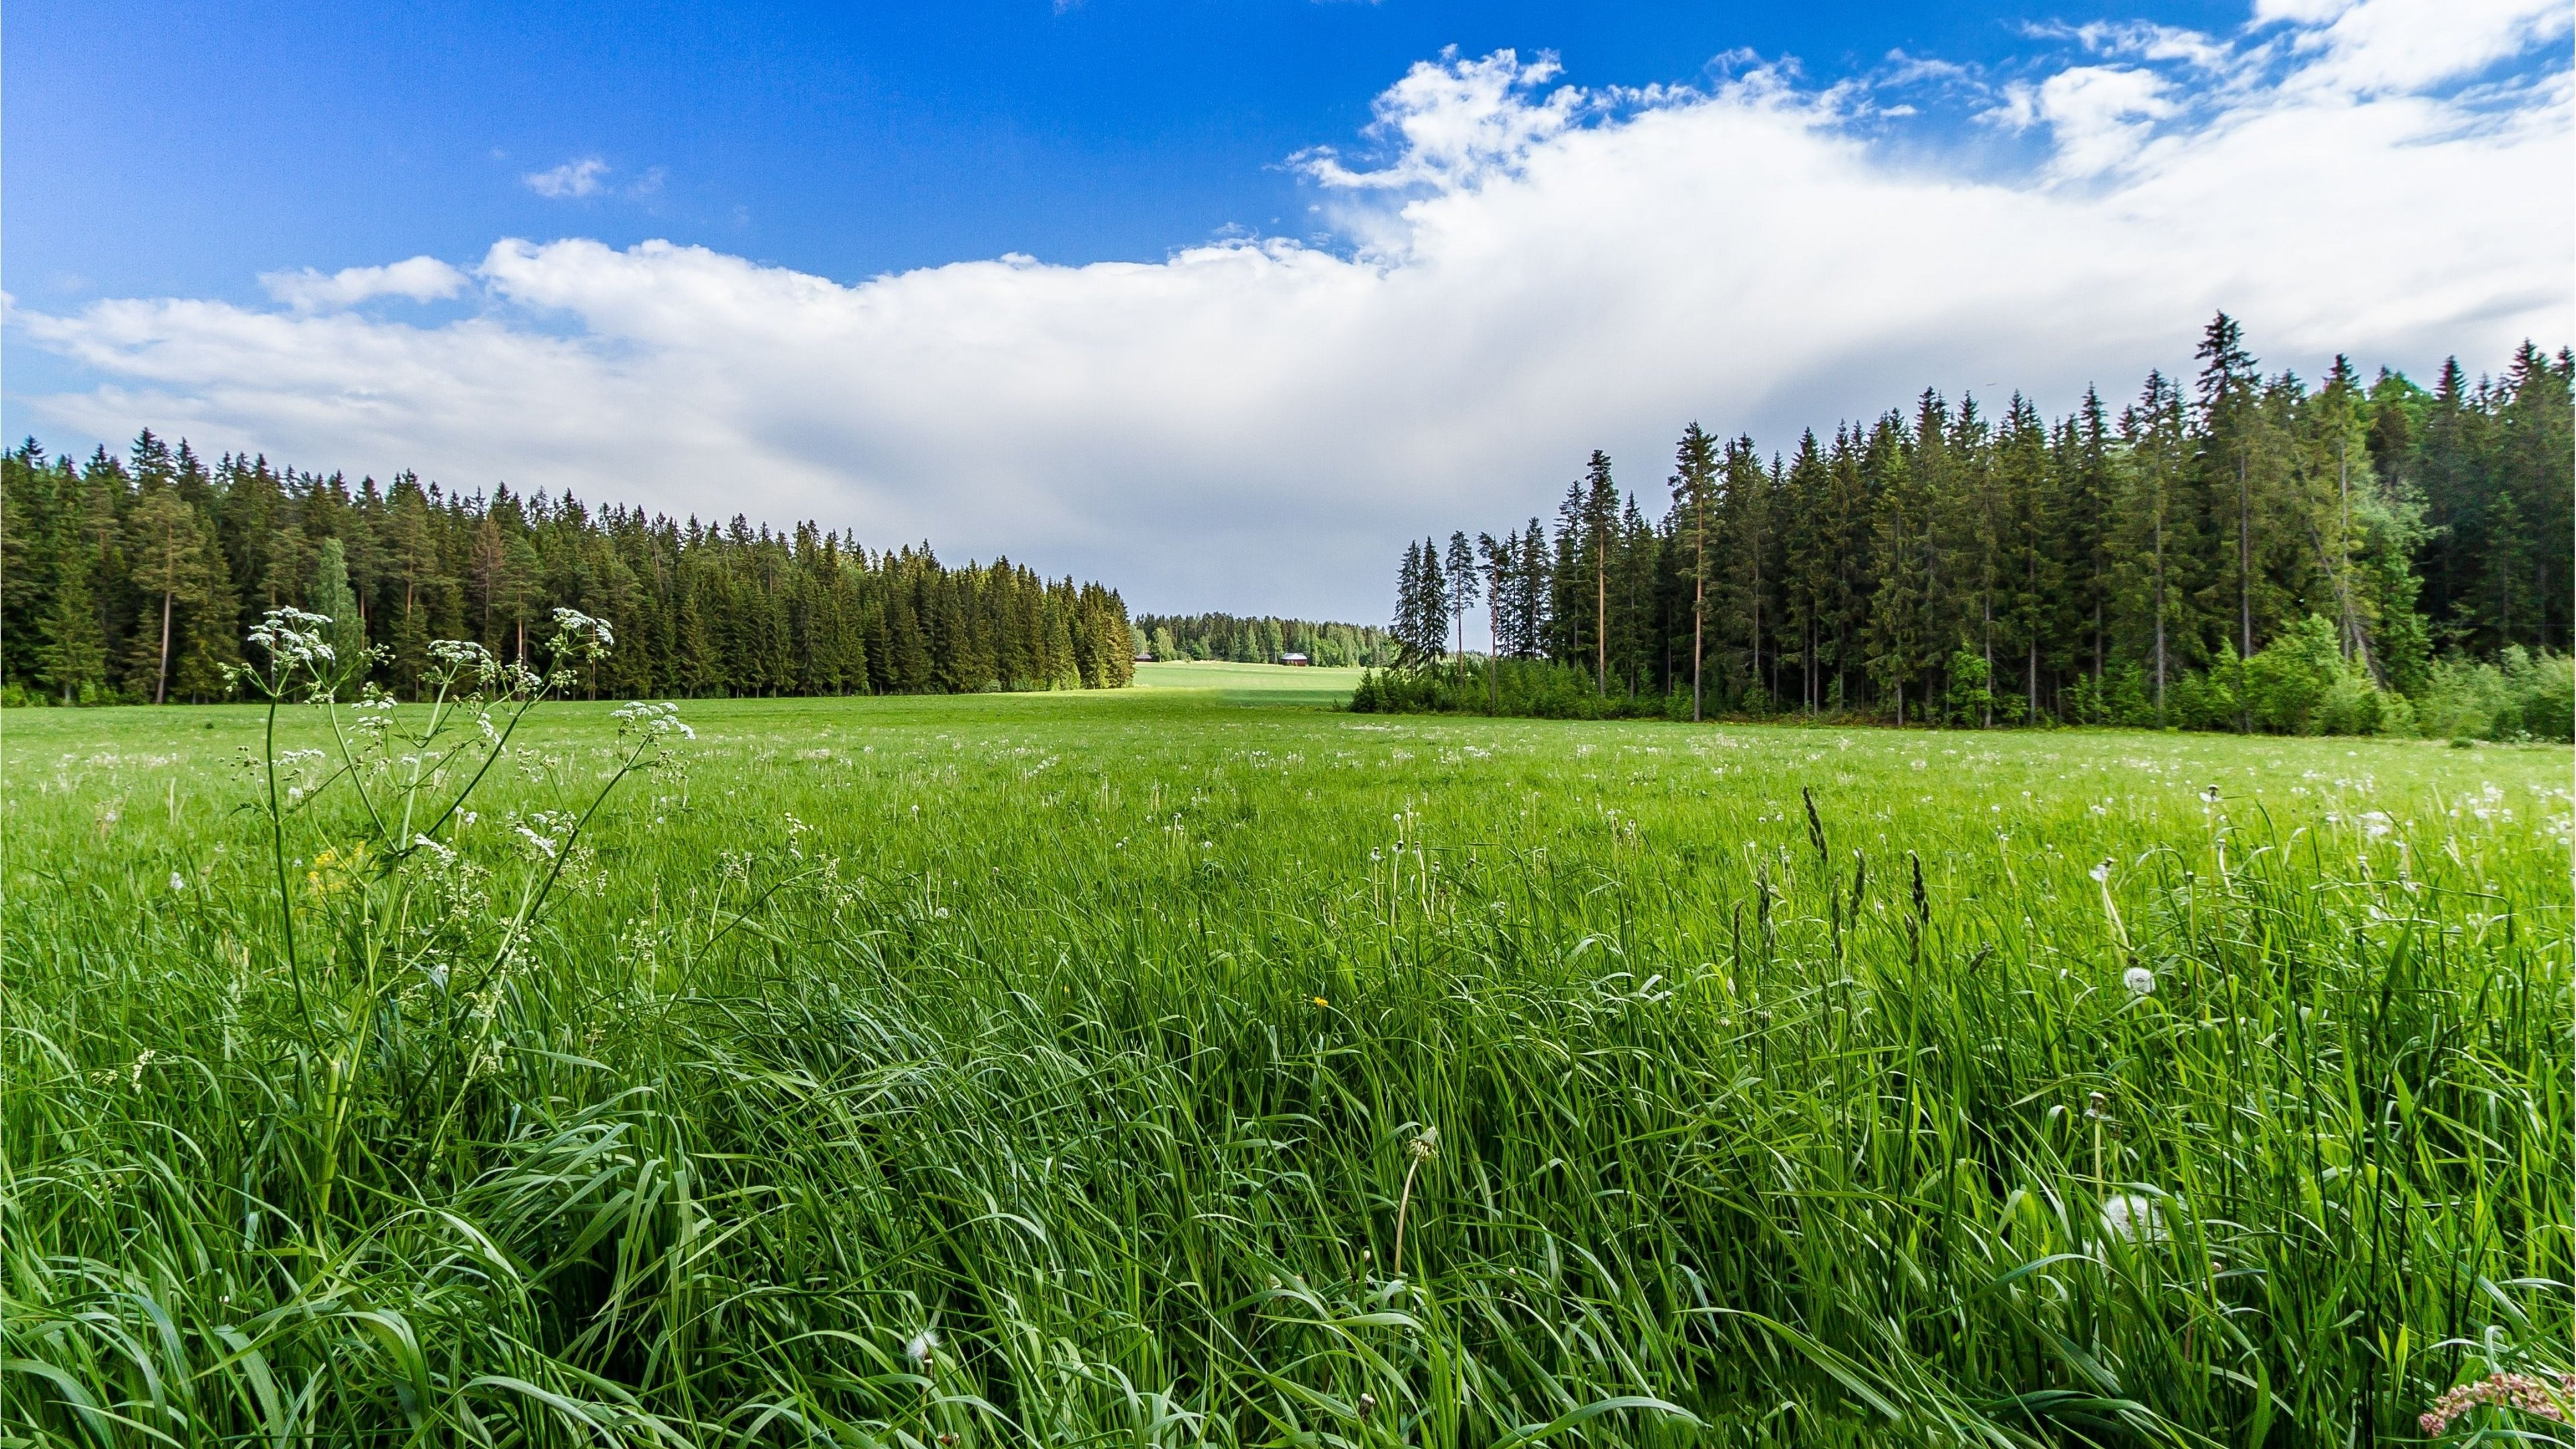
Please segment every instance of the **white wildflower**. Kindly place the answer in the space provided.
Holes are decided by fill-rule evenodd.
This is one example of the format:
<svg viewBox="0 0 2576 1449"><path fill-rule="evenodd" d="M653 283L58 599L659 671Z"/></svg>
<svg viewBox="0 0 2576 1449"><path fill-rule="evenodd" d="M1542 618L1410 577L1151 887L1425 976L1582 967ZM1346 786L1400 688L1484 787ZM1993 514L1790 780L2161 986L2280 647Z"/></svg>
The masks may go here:
<svg viewBox="0 0 2576 1449"><path fill-rule="evenodd" d="M2151 970L2142 966L2132 966L2125 971L2122 978L2123 984L2133 996L2143 997L2152 995L2156 988L2156 978Z"/></svg>
<svg viewBox="0 0 2576 1449"><path fill-rule="evenodd" d="M169 877L169 887L175 893L183 893L188 889L188 884L184 876L179 872L174 870Z"/></svg>
<svg viewBox="0 0 2576 1449"><path fill-rule="evenodd" d="M2107 884L2114 866L2114 860L2106 858L2089 870L2090 877L2098 883Z"/></svg>
<svg viewBox="0 0 2576 1449"><path fill-rule="evenodd" d="M500 661L481 645L472 641L441 639L430 641L427 651L433 663L433 672L450 682L468 682L476 686L488 686L503 677L504 669Z"/></svg>
<svg viewBox="0 0 2576 1449"><path fill-rule="evenodd" d="M940 1346L940 1341L934 1329L926 1329L907 1340L903 1350L905 1357L918 1367L926 1369L930 1365Z"/></svg>
<svg viewBox="0 0 2576 1449"><path fill-rule="evenodd" d="M608 623L572 609L559 607L552 612L556 628L553 645L556 655L596 659L605 658L613 648L613 631Z"/></svg>
<svg viewBox="0 0 2576 1449"><path fill-rule="evenodd" d="M285 670L333 662L336 655L322 633L332 622L328 617L289 607L268 609L261 623L249 630L248 641L266 651L277 668Z"/></svg>

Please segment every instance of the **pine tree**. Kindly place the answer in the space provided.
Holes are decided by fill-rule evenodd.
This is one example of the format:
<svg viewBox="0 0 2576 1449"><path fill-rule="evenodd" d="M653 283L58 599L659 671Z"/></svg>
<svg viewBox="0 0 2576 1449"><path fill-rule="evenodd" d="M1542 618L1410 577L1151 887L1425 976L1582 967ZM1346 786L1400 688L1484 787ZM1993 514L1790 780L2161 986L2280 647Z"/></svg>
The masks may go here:
<svg viewBox="0 0 2576 1449"><path fill-rule="evenodd" d="M129 671L139 679L147 679L153 704L166 703L181 604L193 605L204 599L207 586L196 514L174 489L164 484L143 494L135 505L128 527L128 550L133 561L131 579L157 612L157 628L136 633ZM158 441L147 430L138 441L137 452Z"/></svg>
<svg viewBox="0 0 2576 1449"><path fill-rule="evenodd" d="M360 617L348 576L343 545L338 538L326 538L317 546L311 580L305 590L305 608L330 620L327 638L333 649L335 673L342 680L361 678L367 666L367 645L364 622Z"/></svg>
<svg viewBox="0 0 2576 1449"><path fill-rule="evenodd" d="M1475 551L1463 531L1453 531L1448 543L1444 563L1444 588L1447 609L1457 633L1457 657L1463 662L1465 655L1464 617L1477 602L1479 595L1479 579Z"/></svg>
<svg viewBox="0 0 2576 1449"><path fill-rule="evenodd" d="M1582 559L1592 587L1591 613L1596 695L1606 695L1609 640L1608 633L1608 578L1619 499L1608 454L1597 449L1592 452L1579 512L1582 535Z"/></svg>
<svg viewBox="0 0 2576 1449"><path fill-rule="evenodd" d="M1719 483L1718 444L1695 420L1688 425L1676 449L1676 472L1669 482L1675 505L1680 512L1680 534L1689 552L1683 569L1691 588L1691 666L1692 718L1696 722L1703 718L1703 673L1706 647L1707 587L1712 555L1711 542Z"/></svg>

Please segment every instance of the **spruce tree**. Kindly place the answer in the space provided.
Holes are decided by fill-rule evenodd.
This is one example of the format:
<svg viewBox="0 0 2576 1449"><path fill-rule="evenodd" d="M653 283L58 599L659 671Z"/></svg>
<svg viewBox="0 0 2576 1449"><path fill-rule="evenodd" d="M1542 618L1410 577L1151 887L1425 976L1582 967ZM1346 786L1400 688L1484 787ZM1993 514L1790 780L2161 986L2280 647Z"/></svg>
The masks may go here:
<svg viewBox="0 0 2576 1449"><path fill-rule="evenodd" d="M1462 664L1465 656L1464 616L1478 601L1479 581L1475 551L1463 531L1453 531L1447 546L1444 562L1444 590L1447 608L1456 629L1457 643L1456 654Z"/></svg>
<svg viewBox="0 0 2576 1449"><path fill-rule="evenodd" d="M1691 587L1691 663L1692 717L1695 723L1703 718L1703 674L1706 644L1707 586L1712 555L1711 542L1719 483L1718 444L1695 420L1688 424L1676 450L1676 471L1669 483L1680 516L1681 536L1688 550L1683 572Z"/></svg>

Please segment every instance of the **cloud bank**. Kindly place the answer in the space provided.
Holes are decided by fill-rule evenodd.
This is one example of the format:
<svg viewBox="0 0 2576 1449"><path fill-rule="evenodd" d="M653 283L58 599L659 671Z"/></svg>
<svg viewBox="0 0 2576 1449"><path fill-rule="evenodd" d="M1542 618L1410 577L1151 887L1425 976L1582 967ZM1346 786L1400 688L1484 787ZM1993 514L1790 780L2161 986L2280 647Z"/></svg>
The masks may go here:
<svg viewBox="0 0 2576 1449"><path fill-rule="evenodd" d="M1010 556L1119 582L1133 605L1378 617L1403 538L1505 524L1547 507L1594 445L1611 449L1629 486L1656 491L1683 422L1751 432L1770 447L1934 387L1989 396L2017 387L2062 410L2088 381L2125 397L2149 366L2180 366L2212 309L2238 313L2268 364L2313 372L2334 352L2421 370L2449 353L2492 367L2521 339L2570 341L2576 183L2564 5L2515 0L2263 0L2236 34L2098 26L2034 36L2059 58L2004 77L1898 56L1878 75L1815 87L1785 64L1746 64L1705 88L1589 91L1558 85L1553 61L1503 54L1422 62L1383 95L1361 150L1291 157L1323 202L1330 241L1236 240L1181 249L1162 262L1051 266L1017 255L842 283L691 246L503 239L465 270L433 259L265 279L281 310L176 298L107 300L66 315L14 310L11 326L105 379L92 390L28 400L62 427L114 439L143 425L311 465L564 491L689 514L818 519L879 544L929 537L949 556ZM424 321L385 306L453 295L467 314ZM1928 140L1911 114L1946 107L1964 122Z"/></svg>

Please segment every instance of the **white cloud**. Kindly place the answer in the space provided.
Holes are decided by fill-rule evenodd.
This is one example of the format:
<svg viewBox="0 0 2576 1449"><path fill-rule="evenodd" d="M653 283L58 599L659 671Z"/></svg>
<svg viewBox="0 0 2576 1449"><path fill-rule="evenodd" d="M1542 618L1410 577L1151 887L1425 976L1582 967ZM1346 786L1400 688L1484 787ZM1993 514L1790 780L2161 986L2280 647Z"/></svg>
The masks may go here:
<svg viewBox="0 0 2576 1449"><path fill-rule="evenodd" d="M2565 0L2366 0L2340 8L2316 4L2311 0L2276 1L2262 19L2292 19L2300 9L2316 13L2325 23L2299 32L2293 44L2313 59L2294 80L2301 88L2366 95L2400 94L2461 79L2566 37L2573 17Z"/></svg>
<svg viewBox="0 0 2576 1449"><path fill-rule="evenodd" d="M1417 62L1402 79L1376 99L1368 132L1374 139L1401 143L1394 163L1362 172L1345 167L1332 147L1319 147L1298 158L1302 170L1322 185L1338 189L1394 190L1418 187L1465 189L1506 171L1539 145L1568 129L1585 100L1581 90L1563 86L1537 100L1534 91L1562 71L1551 53L1525 64L1509 49L1475 60L1459 61L1453 46L1438 61Z"/></svg>
<svg viewBox="0 0 2576 1449"><path fill-rule="evenodd" d="M521 177L522 182L539 195L553 199L586 198L600 193L604 188L603 177L612 169L598 157L580 158L543 171L527 173ZM658 185L658 174L653 178Z"/></svg>
<svg viewBox="0 0 2576 1449"><path fill-rule="evenodd" d="M881 544L929 536L948 554L1014 557L1115 580L1138 606L1288 610L1374 618L1401 539L1543 513L1596 444L1651 499L1686 420L1788 447L1799 426L1876 413L1930 384L1951 392L2018 386L2060 410L2091 380L2124 397L2149 366L2180 367L2213 308L2240 314L2266 363L2314 372L2336 350L2421 371L2451 352L2492 367L2526 334L2551 347L2569 340L2576 164L2564 60L2542 56L2503 100L2444 94L2487 55L2547 31L2530 10L2471 14L2442 64L2402 73L2350 22L2381 0L2246 35L2213 66L2186 46L2090 51L2022 93L2047 152L2024 173L1996 177L1927 144L1873 140L1886 118L1862 88L1805 89L1773 67L1698 92L1578 93L1510 54L1418 66L1379 101L1379 161L1302 157L1358 250L1232 239L1149 263L1049 266L1016 254L843 284L698 247L502 240L473 269L488 304L477 316L424 327L339 311L274 311L189 299L103 301L69 313L14 312L11 325L109 380L96 390L29 400L58 425L111 439L145 425L316 466L421 472L470 489L498 480L707 515L821 519Z"/></svg>
<svg viewBox="0 0 2576 1449"><path fill-rule="evenodd" d="M2063 178L2093 177L2132 158L2147 141L2156 121L2175 114L2165 77L2146 69L2080 65L2055 74L2039 85L2033 111L2050 126L2057 147L2051 170Z"/></svg>
<svg viewBox="0 0 2576 1449"><path fill-rule="evenodd" d="M386 265L350 267L328 275L311 268L261 274L262 287L276 300L302 311L351 306L373 298L397 296L418 302L454 297L470 283L465 274L445 261L425 255Z"/></svg>

